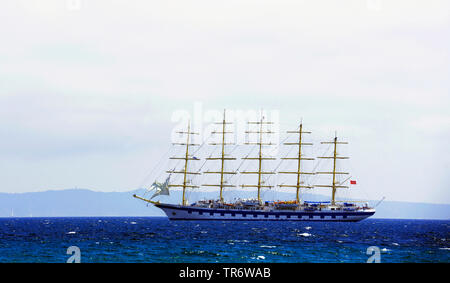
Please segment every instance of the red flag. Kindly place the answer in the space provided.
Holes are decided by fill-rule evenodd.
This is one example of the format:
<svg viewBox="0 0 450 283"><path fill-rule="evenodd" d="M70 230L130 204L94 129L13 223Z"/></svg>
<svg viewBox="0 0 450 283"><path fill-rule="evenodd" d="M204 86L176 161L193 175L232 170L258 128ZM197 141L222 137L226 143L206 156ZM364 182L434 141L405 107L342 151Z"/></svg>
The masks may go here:
<svg viewBox="0 0 450 283"><path fill-rule="evenodd" d="M356 181L354 180L350 180L350 184L352 185L356 185Z"/></svg>

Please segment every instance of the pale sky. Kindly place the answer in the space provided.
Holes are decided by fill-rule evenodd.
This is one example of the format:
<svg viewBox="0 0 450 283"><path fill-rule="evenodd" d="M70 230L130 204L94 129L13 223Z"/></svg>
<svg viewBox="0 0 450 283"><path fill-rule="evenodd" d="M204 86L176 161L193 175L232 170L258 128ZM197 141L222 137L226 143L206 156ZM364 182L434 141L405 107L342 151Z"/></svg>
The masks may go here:
<svg viewBox="0 0 450 283"><path fill-rule="evenodd" d="M450 110L450 1L315 1L207 0L203 1L23 0L3 0L0 7L0 192L31 192L52 189L84 188L100 191L126 191L138 188L168 147L173 123L170 116L177 110L193 111L195 103L200 103L204 109L263 109L280 111L280 123L295 127L301 117L317 140L331 137L335 130L349 141L353 174L371 199L440 203L450 203Z"/></svg>

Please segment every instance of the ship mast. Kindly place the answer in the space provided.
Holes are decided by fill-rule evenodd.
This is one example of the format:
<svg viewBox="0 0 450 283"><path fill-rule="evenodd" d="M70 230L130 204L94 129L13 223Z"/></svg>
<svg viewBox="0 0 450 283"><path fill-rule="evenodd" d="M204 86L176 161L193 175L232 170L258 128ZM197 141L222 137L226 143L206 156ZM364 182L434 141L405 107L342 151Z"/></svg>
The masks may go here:
<svg viewBox="0 0 450 283"><path fill-rule="evenodd" d="M333 159L333 171L331 172L316 172L316 174L331 174L332 176L332 184L330 185L315 185L315 187L331 187L332 189L332 197L331 204L335 206L335 199L336 189L339 188L348 188L348 186L343 186L339 184L341 183L336 182L336 175L346 174L350 174L346 172L336 172L336 161L339 159L348 159L349 157L338 156L337 149L337 145L340 144L348 144L347 142L343 142L339 141L338 140L337 136L335 134L334 140L330 142L321 142L321 144L333 144L334 146L333 156L318 157L318 158L323 159Z"/></svg>
<svg viewBox="0 0 450 283"><path fill-rule="evenodd" d="M166 171L167 173L176 174L183 174L183 184L169 184L169 187L182 187L183 192L182 193L182 201L181 205L186 205L186 201L185 194L186 188L198 188L198 186L190 185L187 176L190 175L199 175L199 172L188 172L188 160L199 160L198 158L189 155L189 146L199 146L199 144L190 143L190 139L191 135L198 135L198 133L190 132L190 122L188 122L187 128L187 132L181 131L177 132L177 133L186 135L186 143L172 143L175 145L186 145L185 153L185 157L170 157L170 159L177 159L184 160L184 167L182 171L178 171L174 170Z"/></svg>
<svg viewBox="0 0 450 283"><path fill-rule="evenodd" d="M221 167L220 171L206 171L202 173L211 174L220 174L220 184L204 184L201 186L210 186L219 187L220 192L219 197L220 202L223 203L223 189L226 187L236 187L233 185L227 185L225 179L225 175L232 174L236 174L236 171L225 171L225 160L236 160L236 158L231 157L227 157L227 154L225 152L225 145L231 145L234 143L227 143L225 138L226 134L230 134L234 132L226 131L226 124L233 124L230 122L226 122L226 111L224 110L222 122L216 122L215 124L222 124L222 131L213 131L212 134L222 134L222 141L219 143L210 143L210 145L221 145L221 157L210 157L205 160L221 160Z"/></svg>
<svg viewBox="0 0 450 283"><path fill-rule="evenodd" d="M259 125L259 131L246 131L245 133L251 134L253 133L259 135L258 142L254 143L248 142L244 144L251 145L259 145L259 150L258 157L246 157L241 159L254 160L258 160L258 171L244 171L239 173L244 174L258 174L258 183L254 185L241 185L241 187L257 187L257 200L261 205L261 188L269 188L274 187L269 185L264 185L264 182L262 180L262 176L265 174L275 174L275 172L267 171L262 171L262 160L274 160L277 158L264 157L262 153L264 145L274 145L271 143L263 143L263 134L273 134L274 132L270 130L263 131L263 125L270 125L274 123L272 122L264 121L264 117L261 112L260 121L256 122L248 122L248 125Z"/></svg>
<svg viewBox="0 0 450 283"><path fill-rule="evenodd" d="M281 171L277 173L286 174L297 174L297 180L296 185L277 185L280 187L287 187L296 188L296 202L300 205L300 198L299 194L300 192L300 188L314 188L310 186L301 185L305 182L301 181L301 175L309 174L307 175L312 175L315 173L306 172L302 172L301 164L301 160L314 160L314 158L303 157L302 152L302 145L314 145L311 143L306 143L302 142L302 134L310 134L312 132L302 131L302 123L301 123L298 131L287 131L287 133L293 133L298 134L298 142L294 143L287 142L283 145L298 145L298 157L285 157L280 159L287 160L298 160L297 167L297 171Z"/></svg>

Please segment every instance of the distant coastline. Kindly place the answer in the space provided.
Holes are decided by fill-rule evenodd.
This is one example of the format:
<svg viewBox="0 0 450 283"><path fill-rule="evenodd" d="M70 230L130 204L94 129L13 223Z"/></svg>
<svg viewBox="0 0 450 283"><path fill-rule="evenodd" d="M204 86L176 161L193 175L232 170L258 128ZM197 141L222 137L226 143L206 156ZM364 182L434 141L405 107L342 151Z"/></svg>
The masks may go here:
<svg viewBox="0 0 450 283"><path fill-rule="evenodd" d="M95 217L102 217L109 216L114 217L127 216L165 216L162 211L151 205L146 205L132 198L133 193L142 193L143 189L124 192L101 192L85 189L67 189L65 190L52 190L39 192L19 193L0 193L0 217L86 217L90 216ZM385 200L376 208L377 212L373 218L392 219L407 219L450 220L450 204L437 204L391 201ZM195 201L200 198L209 197L214 198L215 193L211 192L197 194L193 192L190 196L191 201ZM173 203L180 200L179 191L172 191L170 197L165 200ZM309 194L305 196L309 199L324 199L322 195ZM288 199L290 195L287 193L277 192L277 196L281 199ZM242 195L241 197L251 197L251 192L246 192L250 195ZM368 201L372 204L376 204L379 201Z"/></svg>

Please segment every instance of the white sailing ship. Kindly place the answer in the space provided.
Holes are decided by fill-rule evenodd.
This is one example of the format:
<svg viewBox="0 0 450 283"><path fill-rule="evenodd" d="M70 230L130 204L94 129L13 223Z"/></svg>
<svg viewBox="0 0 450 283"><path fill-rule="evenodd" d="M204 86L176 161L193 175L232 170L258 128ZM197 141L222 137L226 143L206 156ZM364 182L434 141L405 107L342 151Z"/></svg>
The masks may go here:
<svg viewBox="0 0 450 283"><path fill-rule="evenodd" d="M192 143L192 136L198 133L192 132L189 122L186 130L177 133L185 135L185 142L176 144L185 147L184 156L173 156L169 158L184 162L183 168L165 171L169 174L164 183L153 182L154 195L150 198L134 195L134 197L154 205L163 210L170 220L222 220L271 221L359 221L374 215L375 209L364 203L353 201L338 201L335 196L338 189L349 188L344 184L350 180L338 181L338 176L346 175L350 173L337 171L337 161L349 158L338 154L338 145L347 144L336 136L330 141L321 143L333 146L333 153L329 156L321 156L317 158L332 161L332 171L307 172L303 171L303 161L312 161L316 159L304 156L303 146L312 146L312 143L303 142L304 134L311 134L304 130L301 122L297 130L286 133L297 136L296 142L284 142L284 146L295 146L298 154L280 158L280 162L287 160L296 161L296 166L287 171L277 171L263 170L263 163L267 160L277 160L277 158L265 155L263 148L274 144L265 141L263 137L275 133L266 127L274 123L265 120L263 114L258 121L248 122L249 126L256 126L257 129L245 131L249 134L254 134L258 137L256 142L247 142L244 146L255 146L258 150L257 156L248 156L242 157L242 161L249 160L257 161L258 165L256 169L252 171L226 170L226 161L237 160L226 152L226 146L231 144L226 142L226 135L232 133L226 128L231 123L226 121L224 111L223 120L216 123L221 126L221 130L212 132L220 135L221 141L209 145L220 146L221 155L205 157L205 161L215 160L220 162L220 170L213 171L207 170L200 171L190 170L190 163L201 159L191 154L191 148L201 145ZM250 188L256 188L256 197L231 201L226 201L223 195L225 189L236 187L227 181L228 176L239 175L257 175L257 182L240 184L241 189ZM205 199L189 204L186 195L186 190L202 188L218 187L218 199ZM261 191L273 189L295 188L295 196L292 200L278 201L261 199ZM331 199L326 201L310 201L304 200L300 197L302 189L310 189L315 188L331 188ZM169 195L170 188L181 188L182 192L181 203L177 204L164 203L153 199L161 195ZM266 176L275 175L292 175L296 177L295 183L270 185L265 180ZM191 180L191 176L214 174L220 177L216 184L209 184L195 185ZM329 175L332 183L311 185L304 182L305 177L313 175ZM172 183L171 174L179 174L183 177L180 183Z"/></svg>

